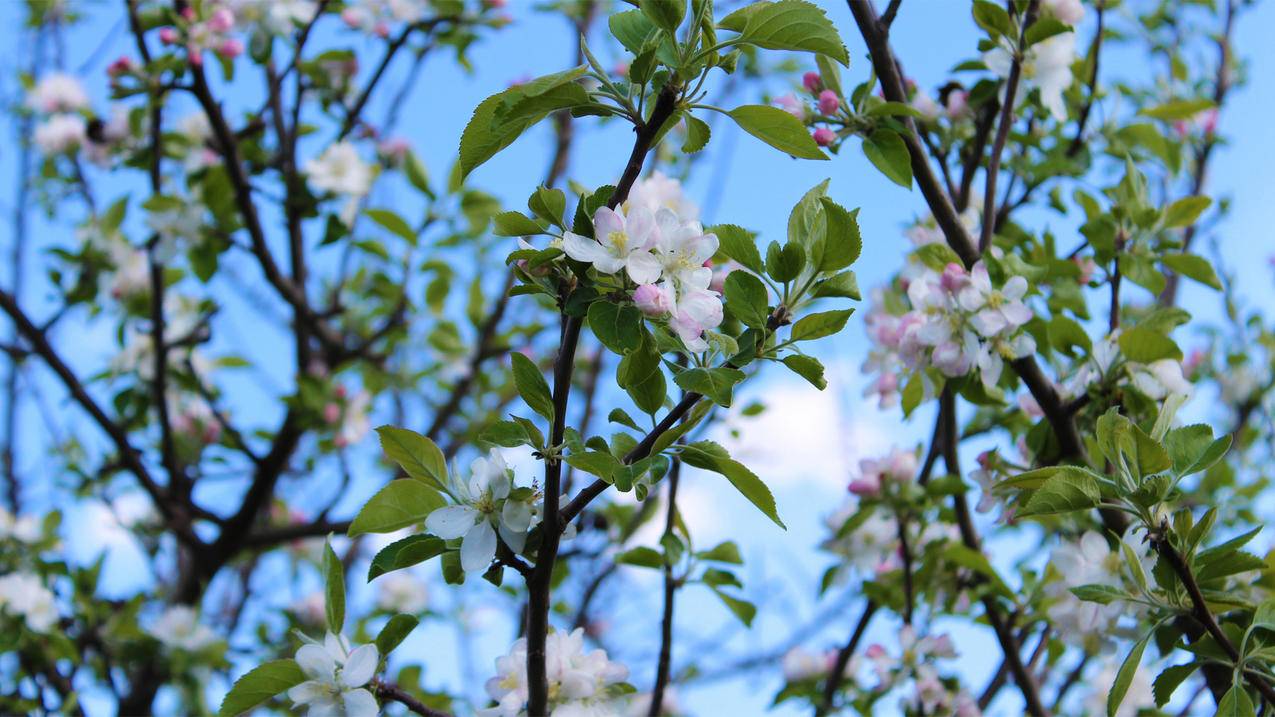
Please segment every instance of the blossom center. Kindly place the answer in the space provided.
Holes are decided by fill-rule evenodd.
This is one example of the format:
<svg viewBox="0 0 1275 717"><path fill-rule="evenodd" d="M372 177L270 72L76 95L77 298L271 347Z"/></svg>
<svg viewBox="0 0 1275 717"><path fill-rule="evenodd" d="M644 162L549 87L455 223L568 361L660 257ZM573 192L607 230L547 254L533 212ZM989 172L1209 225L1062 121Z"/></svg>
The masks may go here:
<svg viewBox="0 0 1275 717"><path fill-rule="evenodd" d="M628 239L627 234L622 231L613 231L608 234L608 239L613 246L617 251L622 252L626 250Z"/></svg>

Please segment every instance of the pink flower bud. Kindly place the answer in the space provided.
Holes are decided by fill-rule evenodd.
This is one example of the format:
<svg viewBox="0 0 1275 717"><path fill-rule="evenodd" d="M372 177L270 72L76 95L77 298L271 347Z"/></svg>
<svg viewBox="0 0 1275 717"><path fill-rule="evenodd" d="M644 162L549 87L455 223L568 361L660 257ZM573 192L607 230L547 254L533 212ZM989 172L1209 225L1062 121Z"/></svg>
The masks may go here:
<svg viewBox="0 0 1275 717"><path fill-rule="evenodd" d="M968 110L968 93L963 90L953 90L947 96L945 108L949 118L955 120L965 115Z"/></svg>
<svg viewBox="0 0 1275 717"><path fill-rule="evenodd" d="M1073 261L1079 269L1080 273L1078 279L1079 283L1084 284L1088 284L1091 280L1096 270L1096 264L1092 257L1074 257Z"/></svg>
<svg viewBox="0 0 1275 717"><path fill-rule="evenodd" d="M963 266L956 263L950 263L946 265L940 279L940 283L943 289L952 294L955 294L965 287L968 282L968 275Z"/></svg>
<svg viewBox="0 0 1275 717"><path fill-rule="evenodd" d="M835 115L840 108L841 104L840 99L834 91L830 90L823 90L818 97L818 106L821 113L825 115Z"/></svg>
<svg viewBox="0 0 1275 717"><path fill-rule="evenodd" d="M805 104L793 94L786 94L775 99L775 103L781 108L800 120L804 121L806 110Z"/></svg>
<svg viewBox="0 0 1275 717"><path fill-rule="evenodd" d="M203 65L202 48L196 44L192 43L187 45L187 50L189 62L196 67L200 67Z"/></svg>
<svg viewBox="0 0 1275 717"><path fill-rule="evenodd" d="M324 406L323 413L323 418L326 423L331 424L335 424L340 420L341 414L341 409L339 405L335 403L329 403Z"/></svg>
<svg viewBox="0 0 1275 717"><path fill-rule="evenodd" d="M484 7L491 9L504 9L507 5L507 0L483 0Z"/></svg>
<svg viewBox="0 0 1275 717"><path fill-rule="evenodd" d="M162 27L159 32L159 36L162 43L166 45L172 45L177 43L180 38L176 29L172 27Z"/></svg>
<svg viewBox="0 0 1275 717"><path fill-rule="evenodd" d="M817 128L813 133L813 138L816 143L821 146L828 146L834 143L837 139L836 133L832 130L825 127Z"/></svg>
<svg viewBox="0 0 1275 717"><path fill-rule="evenodd" d="M339 401L346 398L348 394L348 389L343 385L337 385L334 390L334 394Z"/></svg>
<svg viewBox="0 0 1275 717"><path fill-rule="evenodd" d="M362 15L358 9L352 7L348 7L342 11L340 16L343 22L351 29L358 29L362 23Z"/></svg>
<svg viewBox="0 0 1275 717"><path fill-rule="evenodd" d="M1216 132L1218 121L1218 112L1216 108L1211 108L1201 113L1200 118L1200 124L1206 135L1211 135Z"/></svg>
<svg viewBox="0 0 1275 717"><path fill-rule="evenodd" d="M107 75L113 78L132 71L134 67L133 61L128 56L122 56L110 64L107 69Z"/></svg>
<svg viewBox="0 0 1275 717"><path fill-rule="evenodd" d="M232 29L234 25L234 13L228 8L222 6L215 9L207 22L209 28L216 32L223 33Z"/></svg>
<svg viewBox="0 0 1275 717"><path fill-rule="evenodd" d="M181 12L182 17L186 20L193 22L196 18L195 11L193 7L187 6Z"/></svg>
<svg viewBox="0 0 1275 717"><path fill-rule="evenodd" d="M243 53L245 48L241 40L234 38L228 38L221 43L217 51L221 56L227 59L234 59Z"/></svg>
<svg viewBox="0 0 1275 717"><path fill-rule="evenodd" d="M629 70L629 63L622 61L617 61L612 70L614 75L621 77L627 77Z"/></svg>
<svg viewBox="0 0 1275 717"><path fill-rule="evenodd" d="M803 85L812 95L818 94L823 87L823 83L819 74L813 71L809 71L804 74L802 79Z"/></svg>
<svg viewBox="0 0 1275 717"><path fill-rule="evenodd" d="M373 33L378 37L384 39L389 37L390 31L389 25L383 21L376 24L373 29Z"/></svg>
<svg viewBox="0 0 1275 717"><path fill-rule="evenodd" d="M654 284L641 284L635 290L633 296L636 306L645 314L652 317L659 317L668 314L672 308L668 295Z"/></svg>

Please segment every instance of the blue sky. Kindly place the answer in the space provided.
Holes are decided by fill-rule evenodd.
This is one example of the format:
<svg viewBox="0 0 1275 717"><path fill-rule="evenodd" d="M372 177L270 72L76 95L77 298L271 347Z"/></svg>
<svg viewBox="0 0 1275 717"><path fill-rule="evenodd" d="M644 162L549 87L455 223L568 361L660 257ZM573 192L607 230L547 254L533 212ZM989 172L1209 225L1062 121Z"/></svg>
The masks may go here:
<svg viewBox="0 0 1275 717"><path fill-rule="evenodd" d="M692 472L686 481L684 509L697 541L705 545L731 537L745 546L747 584L769 595L753 630L713 649L740 654L782 642L793 627L813 614L815 587L826 561L812 549L823 535L822 517L843 498L846 473L857 460L895 443L914 444L928 431L929 413L922 410L906 425L897 411L882 413L860 396L862 384L857 372L867 343L855 318L851 329L816 351L829 366L830 387L821 395L799 379L773 370L753 381L739 403L755 397L772 405L766 415L742 425L737 451L772 486L789 531L779 531L713 475ZM908 245L900 230L924 209L920 195L891 184L875 171L852 143L830 162L794 161L724 123L716 123L712 141L687 190L698 200L718 196L707 221L735 223L761 232L763 242L782 236L790 207L811 186L830 176L830 196L847 207L858 207L865 252L855 268L865 291L894 273ZM1271 298L1268 256L1272 251L1269 157L1275 156L1275 133L1269 132L1273 85L1260 79L1275 73L1275 51L1261 31L1275 26L1275 7L1265 2L1243 16L1237 35L1238 52L1250 60L1251 85L1236 91L1223 114L1221 132L1236 139L1215 154L1209 190L1231 197L1233 212L1214 234L1246 300L1254 303ZM510 1L515 24L471 49L474 72L468 75L442 54L428 59L419 84L401 113L399 132L409 139L437 182L448 174L460 133L474 106L515 79L562 70L574 58L573 34L561 19L535 12L530 1ZM927 88L942 84L949 68L973 54L974 30L965 1L907 0L895 25L893 43L909 74ZM430 683L474 690L467 662L481 679L490 674L492 657L504 651L509 633L507 619L492 611L508 603L492 597L486 584L455 594L435 583L436 602L472 605L477 634L469 646L472 657L449 665L435 659L427 673ZM500 197L509 208L520 208L545 171L550 146L548 126L540 126L471 176L470 184ZM614 181L628 153L627 129L582 121L569 176L590 187ZM759 714L780 684L772 677L723 681L681 693L682 701L693 714ZM102 67L126 47L113 4L94 27L74 29L67 43L67 67L81 67L109 27L116 49L93 59L87 72L95 99L103 107ZM956 639L971 686L978 690L1000 657L987 632L961 628ZM731 619L713 598L687 590L678 619L693 629L692 645ZM864 48L844 3L821 1L849 44L852 63L845 80L852 85L867 76ZM652 581L632 570L621 579L639 590L626 594L622 614L649 617L657 603ZM259 346L276 331L257 322L242 301L227 343ZM108 326L76 326L88 340L78 362L85 366L113 352ZM806 643L814 649L842 642L859 612L853 609L827 622L825 630ZM1183 305L1203 316L1218 316L1216 295L1191 283L1182 294ZM433 655L458 637L437 625L421 631L410 643ZM13 192L13 155L0 149L0 201L7 213ZM72 240L67 226L39 219L33 234L49 244ZM1113 73L1138 72L1144 59L1120 50L1106 66ZM646 627L626 636L640 656L653 657L654 644ZM868 638L890 642L898 624L879 619ZM652 658L631 664L640 690L648 683ZM125 591L146 583L144 576L121 574L116 589ZM3 3L0 15L12 28L19 4ZM242 412L275 410L251 399L235 409ZM392 204L401 197L391 188L377 203ZM12 55L2 59L5 76L12 76ZM1006 715L1017 711L1008 698L1000 706ZM335 480L335 475L313 476L316 485ZM775 78L770 90L786 91L783 79ZM1091 35L1090 19L1081 31L1082 42ZM28 300L39 302L39 287L28 292ZM692 655L676 651L675 663ZM1070 228L1053 226L1065 238ZM0 235L10 242L7 224Z"/></svg>

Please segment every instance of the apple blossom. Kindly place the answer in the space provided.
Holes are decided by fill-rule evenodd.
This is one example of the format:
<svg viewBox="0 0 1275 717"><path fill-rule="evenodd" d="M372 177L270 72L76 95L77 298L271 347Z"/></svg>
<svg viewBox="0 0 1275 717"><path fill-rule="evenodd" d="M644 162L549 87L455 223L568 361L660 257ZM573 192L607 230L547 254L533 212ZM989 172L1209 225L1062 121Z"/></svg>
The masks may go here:
<svg viewBox="0 0 1275 717"><path fill-rule="evenodd" d="M1039 90L1042 103L1056 120L1061 122L1067 117L1063 94L1073 81L1071 66L1075 59L1075 32L1067 32L1050 37L1027 48L1021 67L1022 82L1028 87L1034 87ZM1001 45L983 54L983 63L994 73L1003 79L1008 78L1012 64L1014 49L1004 45L1011 41L1004 38ZM1005 89L1002 85L1001 96L1003 101ZM1027 92L1020 91L1018 97L1024 96Z"/></svg>
<svg viewBox="0 0 1275 717"><path fill-rule="evenodd" d="M297 664L309 679L289 689L287 695L299 707L305 707L309 715L342 715L346 717L373 717L380 713L375 697L364 686L371 681L378 667L380 656L375 645L368 644L352 649L344 637L328 632L322 645L309 642L298 650L295 657Z"/></svg>
<svg viewBox="0 0 1275 717"><path fill-rule="evenodd" d="M81 116L69 114L57 114L42 122L36 128L34 134L34 142L45 155L56 155L72 153L83 145L87 139L87 125Z"/></svg>
<svg viewBox="0 0 1275 717"><path fill-rule="evenodd" d="M531 508L526 501L511 498L512 483L511 474L500 451L492 449L487 456L477 458L471 463L469 480L462 480L455 470L449 477L448 492L457 504L434 509L426 518L426 529L431 533L446 540L462 538L460 554L462 568L467 572L486 570L495 557L497 546L497 533L514 552L522 551L533 517Z"/></svg>
<svg viewBox="0 0 1275 717"><path fill-rule="evenodd" d="M1026 278L1019 276L1011 276L1001 289L993 289L985 263L978 261L970 271L969 284L958 293L960 308L973 313L972 324L981 336L990 337L1006 332L1010 332L1027 323L1032 317L1031 310L1021 301L1028 289Z"/></svg>
<svg viewBox="0 0 1275 717"><path fill-rule="evenodd" d="M690 222L699 220L700 208L687 197L680 182L657 170L635 183L625 204L626 211L631 207L643 207L654 214L663 209L672 211L679 222Z"/></svg>
<svg viewBox="0 0 1275 717"><path fill-rule="evenodd" d="M53 629L59 618L54 594L49 590L39 576L26 572L13 572L0 577L0 612L23 618L28 629L40 633L46 633Z"/></svg>
<svg viewBox="0 0 1275 717"><path fill-rule="evenodd" d="M15 516L4 508L0 508L0 540L6 540L11 539L21 543L34 544L42 538L42 529L40 520L34 515Z"/></svg>
<svg viewBox="0 0 1275 717"><path fill-rule="evenodd" d="M629 672L624 666L609 660L604 650L585 651L583 627L568 633L559 631L549 633L545 643L549 688L553 703L552 715L602 715L615 714L608 688L626 680ZM478 714L487 717L516 717L524 712L529 693L527 682L527 639L521 638L513 644L509 653L496 660L496 675L486 683L487 694L498 704L494 707L479 710Z"/></svg>
<svg viewBox="0 0 1275 717"><path fill-rule="evenodd" d="M80 80L74 76L63 72L52 72L42 76L25 99L27 107L38 112L49 114L58 113L73 113L88 109L89 105L89 98Z"/></svg>
<svg viewBox="0 0 1275 717"><path fill-rule="evenodd" d="M625 268L631 279L638 283L651 283L660 279L659 266L648 251L659 237L655 217L648 209L636 207L626 215L606 207L600 207L594 215L595 240L569 231L563 234L563 250L570 257L578 261L592 264L597 271L604 274L613 274Z"/></svg>
<svg viewBox="0 0 1275 717"><path fill-rule="evenodd" d="M377 589L376 604L382 609L393 612L417 615L425 611L430 603L426 583L409 572L399 571L383 576L376 581Z"/></svg>
<svg viewBox="0 0 1275 717"><path fill-rule="evenodd" d="M197 653L220 642L218 635L211 629L200 622L198 612L189 606L183 605L174 605L167 608L151 626L147 631L170 650L177 650L189 653Z"/></svg>
<svg viewBox="0 0 1275 717"><path fill-rule="evenodd" d="M347 141L340 141L329 146L317 157L306 162L304 170L312 185L320 191L349 196L363 196L370 190L373 177L373 172L370 166L362 160L353 144Z"/></svg>

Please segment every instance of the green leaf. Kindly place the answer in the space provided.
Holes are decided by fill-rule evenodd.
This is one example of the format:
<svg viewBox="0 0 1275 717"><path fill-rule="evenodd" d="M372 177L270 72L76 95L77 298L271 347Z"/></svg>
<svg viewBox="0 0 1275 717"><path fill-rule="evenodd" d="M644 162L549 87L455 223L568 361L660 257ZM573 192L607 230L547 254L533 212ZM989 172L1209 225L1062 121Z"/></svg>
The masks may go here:
<svg viewBox="0 0 1275 717"><path fill-rule="evenodd" d="M720 28L740 32L739 41L767 49L813 52L830 57L844 66L849 66L848 53L835 27L820 8L803 0L779 0L775 2L758 2L731 13L720 22Z"/></svg>
<svg viewBox="0 0 1275 717"><path fill-rule="evenodd" d="M674 378L675 383L684 390L703 395L719 405L729 407L732 400L734 386L745 378L744 372L733 368L721 367L717 368L692 368L678 373Z"/></svg>
<svg viewBox="0 0 1275 717"><path fill-rule="evenodd" d="M388 656L392 650L398 646L415 628L419 623L419 619L415 616L404 613L400 613L391 617L375 638L375 643L379 653L383 657Z"/></svg>
<svg viewBox="0 0 1275 717"><path fill-rule="evenodd" d="M1131 597L1129 593L1111 586L1103 584L1087 584L1069 589L1080 600L1098 603L1104 605L1117 601L1126 600Z"/></svg>
<svg viewBox="0 0 1275 717"><path fill-rule="evenodd" d="M1141 363L1150 363L1159 359L1170 358L1177 360L1182 360L1182 352L1173 340L1164 334L1145 326L1134 326L1123 330L1118 340L1121 351L1129 360Z"/></svg>
<svg viewBox="0 0 1275 717"><path fill-rule="evenodd" d="M685 446L681 453L682 460L688 465L716 472L724 476L749 501L780 527L787 528L779 518L773 496L765 483L746 467L730 458L728 453L720 446L709 441L701 441Z"/></svg>
<svg viewBox="0 0 1275 717"><path fill-rule="evenodd" d="M370 581L383 574L412 566L441 555L447 551L446 542L432 535L414 535L394 542L379 551L374 557L370 565L367 580Z"/></svg>
<svg viewBox="0 0 1275 717"><path fill-rule="evenodd" d="M821 197L820 201L826 214L826 232L824 237L822 257L818 269L824 272L835 272L850 266L861 254L862 242L857 219L858 210L848 211L827 197Z"/></svg>
<svg viewBox="0 0 1275 717"><path fill-rule="evenodd" d="M1207 260L1197 255L1185 253L1163 255L1160 260L1168 267L1177 273L1217 290L1221 290L1223 287L1211 263Z"/></svg>
<svg viewBox="0 0 1275 717"><path fill-rule="evenodd" d="M1133 424L1131 433L1133 438L1132 447L1131 463L1137 468L1139 475L1144 477L1158 473L1170 467L1172 462L1166 450L1137 426Z"/></svg>
<svg viewBox="0 0 1275 717"><path fill-rule="evenodd" d="M993 36L1002 35L1010 35L1013 31L1013 25L1010 17L1006 10L995 3L984 0L976 0L973 5L972 11L975 22L983 29Z"/></svg>
<svg viewBox="0 0 1275 717"><path fill-rule="evenodd" d="M1251 699L1241 685L1234 683L1218 703L1215 717L1255 717L1255 707Z"/></svg>
<svg viewBox="0 0 1275 717"><path fill-rule="evenodd" d="M912 176L911 159L905 142L898 133L888 129L878 129L862 141L862 149L866 157L889 179L899 185L910 189L912 185Z"/></svg>
<svg viewBox="0 0 1275 717"><path fill-rule="evenodd" d="M342 633L345 620L345 593L344 570L343 565L332 548L330 543L325 543L324 556L325 600L325 614L328 631L337 634Z"/></svg>
<svg viewBox="0 0 1275 717"><path fill-rule="evenodd" d="M790 337L792 341L804 341L817 339L838 333L843 329L854 309L843 309L816 313L803 317L793 325Z"/></svg>
<svg viewBox="0 0 1275 717"><path fill-rule="evenodd" d="M732 613L738 619L746 626L750 626L756 614L756 608L754 604L748 601L734 597L714 587L710 587L717 596L728 608Z"/></svg>
<svg viewBox="0 0 1275 717"><path fill-rule="evenodd" d="M736 270L727 275L723 288L727 306L735 317L747 326L758 328L765 326L769 315L768 292L763 282L754 275L742 270Z"/></svg>
<svg viewBox="0 0 1275 717"><path fill-rule="evenodd" d="M1049 478L1032 494L1020 516L1031 516L1063 513L1092 508L1096 506L1100 500L1099 486L1093 477L1082 471L1060 471Z"/></svg>
<svg viewBox="0 0 1275 717"><path fill-rule="evenodd" d="M497 236L515 237L530 236L544 233L544 229L537 223L520 212L506 211L493 216L494 232Z"/></svg>
<svg viewBox="0 0 1275 717"><path fill-rule="evenodd" d="M620 386L624 388L637 407L646 414L654 415L663 404L667 393L667 383L663 373L660 355L648 342L641 349L624 356L617 368L617 379Z"/></svg>
<svg viewBox="0 0 1275 717"><path fill-rule="evenodd" d="M1212 199L1206 196L1195 195L1182 198L1169 205L1164 211L1162 222L1166 228L1183 227L1189 226L1195 223L1202 212L1206 210L1212 203Z"/></svg>
<svg viewBox="0 0 1275 717"><path fill-rule="evenodd" d="M642 314L635 306L617 304L606 301L595 301L589 307L587 314L589 325L601 343L611 351L622 356L640 348L642 344Z"/></svg>
<svg viewBox="0 0 1275 717"><path fill-rule="evenodd" d="M1153 684L1153 692L1157 708L1161 708L1167 704L1178 687L1200 667L1196 661L1179 665L1174 665L1164 668Z"/></svg>
<svg viewBox="0 0 1275 717"><path fill-rule="evenodd" d="M570 454L566 458L566 462L573 467L596 476L611 483L615 472L621 468L621 464L619 460L609 453L601 451L584 451Z"/></svg>
<svg viewBox="0 0 1275 717"><path fill-rule="evenodd" d="M402 238L412 245L416 245L417 241L416 233L407 222L392 210L374 208L364 211L367 216L380 226Z"/></svg>
<svg viewBox="0 0 1275 717"><path fill-rule="evenodd" d="M687 113L684 120L686 127L686 138L681 149L684 154L694 154L704 149L711 137L711 128L706 122Z"/></svg>
<svg viewBox="0 0 1275 717"><path fill-rule="evenodd" d="M1026 31L1024 35L1025 45L1030 46L1036 44L1052 37L1072 31L1072 27L1052 17L1043 17L1036 20Z"/></svg>
<svg viewBox="0 0 1275 717"><path fill-rule="evenodd" d="M1215 440L1212 437L1212 429L1206 425L1191 425L1172 430L1166 434L1165 443L1173 462L1174 471L1181 477L1205 470L1222 458L1229 449L1232 438L1228 433Z"/></svg>
<svg viewBox="0 0 1275 717"><path fill-rule="evenodd" d="M447 481L446 460L442 452L432 440L411 430L385 425L376 429L384 454L396 463L413 479L424 482L441 491Z"/></svg>
<svg viewBox="0 0 1275 717"><path fill-rule="evenodd" d="M824 377L824 368L821 362L812 357L798 354L792 354L782 359L782 363L790 369L805 379L819 390L825 390L827 383Z"/></svg>
<svg viewBox="0 0 1275 717"><path fill-rule="evenodd" d="M805 251L800 243L790 242L782 247L776 242L772 242L768 247L766 261L766 271L774 281L784 283L796 279L804 267L806 262Z"/></svg>
<svg viewBox="0 0 1275 717"><path fill-rule="evenodd" d="M674 443L698 424L711 410L712 404L702 400L697 403L683 420L659 436L652 445L650 455L657 455Z"/></svg>
<svg viewBox="0 0 1275 717"><path fill-rule="evenodd" d="M1142 110L1138 114L1156 119L1168 121L1187 119L1192 117L1200 112L1214 107L1215 103L1208 99L1200 99L1187 100L1173 100Z"/></svg>
<svg viewBox="0 0 1275 717"><path fill-rule="evenodd" d="M901 407L906 418L913 410L918 407L924 396L925 389L923 377L921 372L915 372L910 375L901 392Z"/></svg>
<svg viewBox="0 0 1275 717"><path fill-rule="evenodd" d="M639 5L642 12L657 26L670 33L674 33L681 24L686 12L686 0L640 0Z"/></svg>
<svg viewBox="0 0 1275 717"><path fill-rule="evenodd" d="M1155 631L1150 631L1137 642L1126 657L1119 669L1108 695L1107 704L1107 717L1115 717L1136 673L1147 645Z"/></svg>
<svg viewBox="0 0 1275 717"><path fill-rule="evenodd" d="M713 226L708 231L718 236L721 251L726 257L735 261L756 274L763 273L763 263L755 242L755 235L739 226L726 224Z"/></svg>
<svg viewBox="0 0 1275 717"><path fill-rule="evenodd" d="M388 533L423 521L428 514L447 503L440 493L422 482L414 480L393 480L374 495L363 507L351 522L348 532L350 537L368 533Z"/></svg>
<svg viewBox="0 0 1275 717"><path fill-rule="evenodd" d="M664 557L660 552L652 548L644 546L639 546L623 552L616 556L615 561L620 564L624 564L650 568L661 568L664 564Z"/></svg>
<svg viewBox="0 0 1275 717"><path fill-rule="evenodd" d="M528 198L528 208L537 216L554 225L565 228L563 218L565 211L566 201L564 192L560 189L541 186Z"/></svg>
<svg viewBox="0 0 1275 717"><path fill-rule="evenodd" d="M273 697L309 679L293 659L281 659L267 662L252 669L237 680L223 700L218 713L220 717L232 717L247 713Z"/></svg>
<svg viewBox="0 0 1275 717"><path fill-rule="evenodd" d="M515 352L510 354L516 388L526 404L552 424L554 418L554 407L549 387L540 371L532 361L521 353Z"/></svg>
<svg viewBox="0 0 1275 717"><path fill-rule="evenodd" d="M696 553L696 557L702 560L732 564L743 565L743 561L738 547L736 543L732 541L727 541L721 543L709 550Z"/></svg>
<svg viewBox="0 0 1275 717"><path fill-rule="evenodd" d="M478 105L462 135L459 152L459 168L461 181L475 169L516 140L524 131L544 118L552 111L584 105L590 102L588 92L575 81L585 73L585 66L542 77L527 83L510 88L488 98Z"/></svg>
<svg viewBox="0 0 1275 717"><path fill-rule="evenodd" d="M828 158L815 142L801 121L781 108L764 105L744 105L731 110L727 113L742 129L775 148L795 157L816 160L827 160Z"/></svg>

